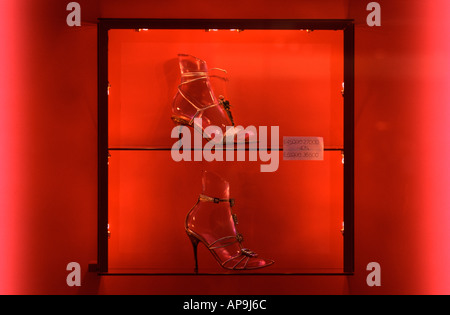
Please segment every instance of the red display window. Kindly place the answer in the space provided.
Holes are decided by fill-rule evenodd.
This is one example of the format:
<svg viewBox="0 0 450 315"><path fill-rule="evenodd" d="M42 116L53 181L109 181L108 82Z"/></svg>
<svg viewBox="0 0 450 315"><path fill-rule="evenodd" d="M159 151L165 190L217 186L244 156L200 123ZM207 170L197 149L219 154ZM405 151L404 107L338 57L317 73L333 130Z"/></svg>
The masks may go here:
<svg viewBox="0 0 450 315"><path fill-rule="evenodd" d="M220 267L220 261L204 246L198 245L198 273L215 274L347 274L353 271L353 23L347 20L99 20L99 253L97 269L100 273L123 274L194 274L194 255L185 227L186 215L197 201L202 190L202 175L205 170L219 175L229 183L231 197L235 200L232 212L240 218L237 228L244 237L245 246L274 261L269 267L255 270L228 270ZM266 146L272 157L270 162L257 157L255 161L250 161L251 150L246 150L243 161L237 161L238 149L233 147L234 161L227 160L224 150L224 161L175 161L171 153L178 139L170 136L176 126L171 119L172 103L180 85L179 53L193 56L227 72L226 90L236 125L261 127L265 126L277 136L276 146L269 140ZM315 137L323 139L323 159L288 160L283 141L287 137ZM264 172L260 166L277 161L272 171ZM190 151L193 160L195 150Z"/></svg>

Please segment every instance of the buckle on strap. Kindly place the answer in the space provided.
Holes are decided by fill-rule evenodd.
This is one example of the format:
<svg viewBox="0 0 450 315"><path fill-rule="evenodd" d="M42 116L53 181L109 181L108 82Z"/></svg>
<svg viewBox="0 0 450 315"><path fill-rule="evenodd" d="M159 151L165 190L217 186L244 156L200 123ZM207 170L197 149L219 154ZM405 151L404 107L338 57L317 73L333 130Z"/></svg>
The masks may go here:
<svg viewBox="0 0 450 315"><path fill-rule="evenodd" d="M201 201L211 202L216 203L224 202L228 202L230 203L230 207L233 207L235 204L235 200L233 199L223 199L212 197L207 196L202 194L200 194L199 199Z"/></svg>

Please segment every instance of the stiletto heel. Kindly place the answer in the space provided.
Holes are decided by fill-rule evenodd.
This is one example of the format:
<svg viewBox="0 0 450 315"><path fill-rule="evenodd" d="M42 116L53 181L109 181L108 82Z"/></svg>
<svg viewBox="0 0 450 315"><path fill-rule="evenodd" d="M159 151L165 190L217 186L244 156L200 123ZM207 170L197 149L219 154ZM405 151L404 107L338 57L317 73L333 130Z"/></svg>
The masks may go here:
<svg viewBox="0 0 450 315"><path fill-rule="evenodd" d="M192 243L193 247L195 263L195 265L194 271L197 275L198 271L198 265L197 252L197 248L199 241L196 237L188 232L187 233L187 234Z"/></svg>
<svg viewBox="0 0 450 315"><path fill-rule="evenodd" d="M236 214L232 213L230 208L234 206L234 199L229 199L229 184L224 180L215 174L204 171L202 180L203 182L203 190L193 208L188 212L185 223L186 232L191 241L194 248L195 267L194 271L198 274L197 247L199 242L203 243L210 252L221 267L231 270L247 270L263 268L272 265L275 261L261 258L256 253L242 246L243 236L237 231L236 226L238 222Z"/></svg>

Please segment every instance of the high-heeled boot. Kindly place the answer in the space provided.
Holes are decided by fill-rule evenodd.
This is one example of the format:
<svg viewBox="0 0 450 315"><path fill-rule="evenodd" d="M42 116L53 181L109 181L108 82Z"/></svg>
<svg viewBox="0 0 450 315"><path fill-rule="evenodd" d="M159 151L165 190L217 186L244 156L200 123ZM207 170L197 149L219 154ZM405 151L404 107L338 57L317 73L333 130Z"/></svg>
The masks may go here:
<svg viewBox="0 0 450 315"><path fill-rule="evenodd" d="M185 223L185 227L187 234L191 241L194 249L195 267L195 272L198 273L197 247L199 242L204 244L216 260L223 268L233 270L248 270L262 268L272 265L274 261L267 259L260 258L255 252L243 247L243 236L237 231L236 226L238 222L237 217L231 210L234 205L234 199L230 199L229 190L229 183L214 173L203 171L202 182L202 192L199 197L197 202L187 215Z"/></svg>
<svg viewBox="0 0 450 315"><path fill-rule="evenodd" d="M224 75L226 71L221 69L215 68L209 70L205 61L193 56L185 54L179 54L178 56L181 75L181 83L179 84L177 93L172 103L172 119L176 124L190 126L202 133L205 138L210 139L215 138L212 133L216 133L214 128L205 129L211 126L219 128L225 142L228 136L239 142L249 142L255 140L255 135L249 131L240 141L234 138L239 131L229 127L234 127L234 122L230 107L230 103L220 91L222 90L226 79ZM201 119L201 126L196 122L196 118Z"/></svg>

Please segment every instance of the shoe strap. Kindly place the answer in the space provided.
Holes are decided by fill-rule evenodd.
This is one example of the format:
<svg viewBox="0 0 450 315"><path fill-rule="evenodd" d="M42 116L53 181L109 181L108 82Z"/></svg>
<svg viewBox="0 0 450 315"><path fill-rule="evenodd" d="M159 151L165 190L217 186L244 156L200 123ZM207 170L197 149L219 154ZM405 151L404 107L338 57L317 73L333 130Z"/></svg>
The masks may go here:
<svg viewBox="0 0 450 315"><path fill-rule="evenodd" d="M212 197L206 195L200 194L199 199L201 201L212 202L216 203L225 202L229 202L229 203L232 208L235 204L235 199L224 199Z"/></svg>
<svg viewBox="0 0 450 315"><path fill-rule="evenodd" d="M226 247L232 245L237 242L239 242L237 235L229 235L231 236L226 236L218 239L208 245L208 249L217 249Z"/></svg>
<svg viewBox="0 0 450 315"><path fill-rule="evenodd" d="M181 77L187 78L192 77L204 77L202 78L208 77L208 72L200 71L191 71L189 72L185 72L181 74Z"/></svg>
<svg viewBox="0 0 450 315"><path fill-rule="evenodd" d="M227 236L220 238L208 245L208 249L216 249L226 247L231 245L237 242L242 244L244 237L236 230L236 234L234 235ZM226 199L211 197L200 193L199 197L199 201L211 202L215 203L226 202L230 203L230 207L233 207L235 203L235 200L231 198L230 199ZM235 225L239 224L238 223L237 215L231 212L231 216ZM218 243L221 245L216 245ZM245 250L244 253L245 255Z"/></svg>
<svg viewBox="0 0 450 315"><path fill-rule="evenodd" d="M245 270L250 259L258 257L258 254L246 248L241 248L241 250L236 253L236 254L225 261L221 263L224 268L228 268L224 266L229 262L237 260L237 261L231 268L231 269L236 270ZM245 260L244 264L242 267L238 267L244 260Z"/></svg>
<svg viewBox="0 0 450 315"><path fill-rule="evenodd" d="M198 111L194 115L189 123L191 125L196 117L201 113L208 109L221 105L225 110L233 126L234 126L234 121L231 113L230 106L229 102L222 97L217 103L213 103L208 105L204 107L200 107L195 104L188 96L184 94L181 88L182 85L188 84L198 80L208 79L210 77L208 72L199 71L195 71L191 72L181 73L181 77L187 78L187 81L180 83L178 87L178 91L183 98L194 107ZM213 68L214 69L222 71L226 73L226 70L218 68Z"/></svg>

